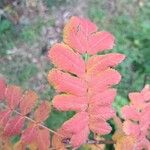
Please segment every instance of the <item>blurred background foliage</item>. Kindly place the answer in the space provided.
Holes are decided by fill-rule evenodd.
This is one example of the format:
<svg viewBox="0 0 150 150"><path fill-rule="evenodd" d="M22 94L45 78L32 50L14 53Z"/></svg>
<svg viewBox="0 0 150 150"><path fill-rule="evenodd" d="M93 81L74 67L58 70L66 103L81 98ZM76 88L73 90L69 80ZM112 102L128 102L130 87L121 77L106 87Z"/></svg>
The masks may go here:
<svg viewBox="0 0 150 150"><path fill-rule="evenodd" d="M116 109L119 115L121 115L120 108L124 105L128 103L128 92L137 91L142 89L144 85L150 83L150 17L150 0L73 0L23 0L25 1L17 0L1 0L0 3L0 75L5 77L8 81L10 83L16 84L21 86L25 89L33 89L39 93L41 99L46 99L51 100L54 94L54 90L47 82L47 73L53 67L47 57L47 52L53 43L61 41L62 37L62 30L64 25L69 18L74 15L85 17L90 19L96 23L101 30L106 30L112 32L116 38L116 47L111 51L122 53L126 55L126 59L118 68L122 75L122 80L118 87L118 95L113 105ZM66 120L72 116L75 112L64 112L64 113L54 110L47 121L47 125L53 129L57 128ZM91 150L88 146L80 149ZM106 149L113 149L113 147L108 145ZM110 124L114 127L113 122ZM109 137L111 137L110 133Z"/></svg>

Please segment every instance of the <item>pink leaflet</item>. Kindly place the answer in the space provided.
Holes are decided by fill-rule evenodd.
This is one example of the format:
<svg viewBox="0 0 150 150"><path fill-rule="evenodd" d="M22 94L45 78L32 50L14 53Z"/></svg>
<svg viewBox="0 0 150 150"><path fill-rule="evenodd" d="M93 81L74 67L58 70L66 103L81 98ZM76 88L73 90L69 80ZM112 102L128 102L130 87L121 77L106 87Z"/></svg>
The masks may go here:
<svg viewBox="0 0 150 150"><path fill-rule="evenodd" d="M89 117L88 119L88 113L86 112L80 112L78 113L71 118L71 119L67 121L62 125L62 129L65 131L69 132L73 134L75 134L83 130L83 127L84 129L87 125Z"/></svg>
<svg viewBox="0 0 150 150"><path fill-rule="evenodd" d="M90 104L101 105L101 106L105 105L110 104L114 101L116 94L116 89L108 89L102 92L98 93L97 93L91 96L90 100L89 101Z"/></svg>
<svg viewBox="0 0 150 150"><path fill-rule="evenodd" d="M42 102L36 110L34 114L35 118L35 121L38 122L42 122L46 120L49 116L50 110L51 112L51 107L49 102L47 101L43 101L45 102Z"/></svg>
<svg viewBox="0 0 150 150"><path fill-rule="evenodd" d="M21 113L24 115L28 114L32 109L35 103L38 98L37 94L33 91L29 90L31 91L27 91L22 98L21 102L20 100L20 105L19 105Z"/></svg>
<svg viewBox="0 0 150 150"><path fill-rule="evenodd" d="M108 50L113 48L115 39L113 35L111 33L102 31L103 32L98 32L91 34L91 36L89 38L88 45L89 43L88 47L89 47L87 51L87 53L92 54L96 54L97 52L101 52L105 50Z"/></svg>
<svg viewBox="0 0 150 150"><path fill-rule="evenodd" d="M96 32L96 26L91 22L87 20L75 17L72 17L69 22L70 23L67 23L64 29L64 42L76 51L82 54L87 52L89 54L95 54L98 52L99 52L110 49L114 46L114 36L111 34L107 32Z"/></svg>
<svg viewBox="0 0 150 150"><path fill-rule="evenodd" d="M115 112L111 105L105 106L91 105L90 106L88 110L89 114L90 114L90 118L99 118L107 120L111 118L115 115Z"/></svg>
<svg viewBox="0 0 150 150"><path fill-rule="evenodd" d="M136 150L149 150L150 148L150 142L145 138L143 138L139 140L138 141L136 145Z"/></svg>
<svg viewBox="0 0 150 150"><path fill-rule="evenodd" d="M7 123L4 129L4 135L7 136L12 136L20 134L24 124L25 118L19 115L17 116L16 116L10 119Z"/></svg>
<svg viewBox="0 0 150 150"><path fill-rule="evenodd" d="M38 129L37 132L36 143L38 147L39 150L49 150L50 144L50 135L48 130L44 129Z"/></svg>
<svg viewBox="0 0 150 150"><path fill-rule="evenodd" d="M95 133L103 135L110 133L111 129L111 127L105 120L101 119L90 118L90 125L89 123L90 130L91 130Z"/></svg>
<svg viewBox="0 0 150 150"><path fill-rule="evenodd" d="M78 52L82 54L85 53L88 48L88 44L87 39L91 34L97 30L97 29L96 25L88 20L77 17L72 17L68 23L66 25L64 29L64 37L63 35L64 41L65 43Z"/></svg>
<svg viewBox="0 0 150 150"><path fill-rule="evenodd" d="M80 97L72 95L66 94L60 94L62 95L58 95L54 97L53 102L54 107L58 109L58 110L65 111L82 111L86 110L87 106L87 98L85 97Z"/></svg>
<svg viewBox="0 0 150 150"><path fill-rule="evenodd" d="M37 136L37 127L33 126L31 127L29 127L24 130L21 137L21 141L26 144L30 144L30 143L34 142Z"/></svg>
<svg viewBox="0 0 150 150"><path fill-rule="evenodd" d="M123 130L127 135L131 135L137 138L139 136L140 132L140 128L139 124L131 122L131 121L128 120L124 122L123 126Z"/></svg>
<svg viewBox="0 0 150 150"><path fill-rule="evenodd" d="M123 107L122 110L122 114L125 119L130 119L131 120L138 121L140 117L140 112L139 114L138 109L137 111L135 107L131 105L132 106L127 106L127 105Z"/></svg>
<svg viewBox="0 0 150 150"><path fill-rule="evenodd" d="M11 109L15 109L18 105L21 99L22 95L22 91L20 87L12 85L8 85L10 86L7 86L5 93L6 101Z"/></svg>
<svg viewBox="0 0 150 150"><path fill-rule="evenodd" d="M143 103L143 99L141 94L137 92L133 92L135 93L129 93L129 99L130 99L132 104L139 110L144 108L144 107L147 105Z"/></svg>
<svg viewBox="0 0 150 150"><path fill-rule="evenodd" d="M2 99L3 101L5 97L5 93L6 85L5 80L1 79L0 80L0 102Z"/></svg>
<svg viewBox="0 0 150 150"><path fill-rule="evenodd" d="M80 76L84 74L85 72L85 64L82 58L79 54L76 53L66 45L64 44L55 44L51 49L49 52L49 57L52 62L56 65L58 69L70 72L70 73L77 74L75 75Z"/></svg>
<svg viewBox="0 0 150 150"><path fill-rule="evenodd" d="M8 121L10 116L11 116L12 112L9 108L8 110L6 110L0 111L0 126L5 127L5 125L6 125Z"/></svg>
<svg viewBox="0 0 150 150"><path fill-rule="evenodd" d="M80 145L84 144L84 142L85 144L88 138L88 134L89 136L90 131L88 127L89 126L85 127L84 129L81 129L83 130L77 133L72 136L71 141L72 146L76 148L80 147Z"/></svg>
<svg viewBox="0 0 150 150"><path fill-rule="evenodd" d="M120 63L125 59L125 56L123 54L115 53L110 54L112 53L108 54L102 55L95 55L89 58L89 61L88 59L86 66L88 75L89 74L94 75L98 74L102 71L103 71L109 67L114 67L118 65Z"/></svg>
<svg viewBox="0 0 150 150"><path fill-rule="evenodd" d="M101 73L96 76L91 77L91 79L89 81L89 85L91 92L98 93L98 92L106 90L107 88L113 85L115 85L119 83L121 79L121 76L119 72L113 69L109 69L105 70L105 71Z"/></svg>
<svg viewBox="0 0 150 150"><path fill-rule="evenodd" d="M51 84L55 86L55 87L59 92L63 92L79 96L85 95L86 93L86 88L87 90L86 83L84 81L79 78L72 76L67 73L65 73L57 69L53 69L49 72L48 76L48 80Z"/></svg>

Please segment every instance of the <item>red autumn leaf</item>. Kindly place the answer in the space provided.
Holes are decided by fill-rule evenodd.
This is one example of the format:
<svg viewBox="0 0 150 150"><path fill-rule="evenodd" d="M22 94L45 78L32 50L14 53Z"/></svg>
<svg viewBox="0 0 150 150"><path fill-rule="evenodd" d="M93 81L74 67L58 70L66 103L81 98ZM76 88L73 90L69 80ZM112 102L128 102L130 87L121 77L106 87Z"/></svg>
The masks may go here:
<svg viewBox="0 0 150 150"><path fill-rule="evenodd" d="M121 79L121 76L116 70L112 69L108 69L100 73L95 76L92 76L90 80L89 81L89 85L90 85L89 89L91 89L91 91L98 93L98 91L103 91L103 89L108 89L106 88L113 86L111 85L115 85L119 83Z"/></svg>
<svg viewBox="0 0 150 150"><path fill-rule="evenodd" d="M81 129L81 132L78 132L72 136L71 141L71 143L73 147L78 147L76 148L80 147L80 145L84 144L84 142L85 144L88 138L88 134L89 136L90 131L88 127L89 126L85 127L82 131Z"/></svg>
<svg viewBox="0 0 150 150"><path fill-rule="evenodd" d="M88 48L87 39L88 36L97 31L97 29L96 25L88 20L79 18L80 17L72 17L66 25L64 29L64 36L63 38L65 43L78 52L83 54L84 53L85 53Z"/></svg>
<svg viewBox="0 0 150 150"><path fill-rule="evenodd" d="M123 129L126 135L128 135L135 138L135 149L149 149L150 145L150 143L148 139L147 141L149 131L150 123L150 118L149 120L150 112L150 86L148 85L146 85L144 89L140 92L134 92L129 94L129 97L131 101L130 105L127 105L122 108L122 115L125 120L123 124Z"/></svg>
<svg viewBox="0 0 150 150"><path fill-rule="evenodd" d="M49 130L41 128L37 125L36 124L32 124L30 127L26 128L22 134L21 138L21 142L24 144L29 145L29 144L34 145L40 150L48 150L50 145L50 137Z"/></svg>
<svg viewBox="0 0 150 150"><path fill-rule="evenodd" d="M101 106L91 104L89 107L89 111L91 115L89 116L91 117L104 119L108 119L112 118L115 114L115 112L113 108L112 109L111 105L107 105L100 107Z"/></svg>
<svg viewBox="0 0 150 150"><path fill-rule="evenodd" d="M8 85L5 92L6 102L7 100L8 105L11 109L15 109L18 105L21 99L22 95L22 91L20 87L13 85Z"/></svg>
<svg viewBox="0 0 150 150"><path fill-rule="evenodd" d="M97 32L97 28L96 25L88 20L76 17L72 17L65 27L64 30L63 44L56 44L50 49L49 53L49 57L56 67L56 69L52 69L49 73L48 78L49 83L53 85L57 91L59 95L56 95L53 99L53 106L61 111L76 111L76 114L62 125L61 130L65 139L67 138L70 139L72 146L77 148L87 140L90 130L94 132L102 135L110 133L111 127L106 121L113 117L116 114L112 107L112 103L114 99L116 94L116 90L110 87L119 83L121 79L121 75L113 68L117 66L125 57L124 55L116 53L112 54L100 55L95 55L91 56L88 54L95 54L102 51L113 48L114 42L114 36L107 32ZM89 56L84 60L83 53ZM61 145L59 140L59 145Z"/></svg>
<svg viewBox="0 0 150 150"><path fill-rule="evenodd" d="M117 53L111 53L113 54L99 55L95 55L90 58L89 59L86 64L86 68L88 68L88 72L86 73L94 75L98 74L102 71L103 71L109 67L114 67L116 66L124 60L125 56L121 54Z"/></svg>
<svg viewBox="0 0 150 150"><path fill-rule="evenodd" d="M81 131L82 131L82 129L86 127L88 123L88 113L86 112L81 112L79 113L78 113L72 118L63 124L62 129L68 132L73 133L77 133Z"/></svg>
<svg viewBox="0 0 150 150"><path fill-rule="evenodd" d="M79 78L69 75L71 74L65 73L57 69L54 69L50 71L48 75L48 79L51 84L55 86L54 87L60 92L62 92L69 93L75 95L81 95L79 96L85 95L86 91L86 85L84 81Z"/></svg>
<svg viewBox="0 0 150 150"><path fill-rule="evenodd" d="M32 109L35 103L38 98L37 94L33 91L30 91L26 92L22 98L21 102L20 103L20 107L19 105L21 113L24 115L28 114Z"/></svg>
<svg viewBox="0 0 150 150"><path fill-rule="evenodd" d="M42 103L36 110L34 115L35 117L35 121L38 122L42 122L48 118L51 108L50 103L46 101Z"/></svg>
<svg viewBox="0 0 150 150"><path fill-rule="evenodd" d="M9 109L1 111L0 112L0 126L4 128L9 119L10 115L11 117L12 111Z"/></svg>
<svg viewBox="0 0 150 150"><path fill-rule="evenodd" d="M24 124L25 118L19 115L17 116L16 116L12 118L10 118L6 125L4 129L4 135L10 137L8 136L13 136L19 134L20 134Z"/></svg>
<svg viewBox="0 0 150 150"><path fill-rule="evenodd" d="M138 111L138 109L137 111L135 107L131 105L132 106L127 106L127 105L123 107L122 110L123 116L125 119L129 119L137 121L139 120L140 114Z"/></svg>
<svg viewBox="0 0 150 150"><path fill-rule="evenodd" d="M48 130L46 129L38 129L37 131L36 144L39 150L49 150L50 144L50 134Z"/></svg>
<svg viewBox="0 0 150 150"><path fill-rule="evenodd" d="M110 133L111 129L111 127L104 119L100 119L92 117L90 119L90 124L89 125L91 130L95 133L103 135L106 134Z"/></svg>
<svg viewBox="0 0 150 150"><path fill-rule="evenodd" d="M53 100L53 104L55 107L56 108L59 110L64 111L69 111L67 110L74 111L82 111L86 110L87 106L86 98L84 97L80 97L72 95L66 94L63 94L55 96Z"/></svg>
<svg viewBox="0 0 150 150"><path fill-rule="evenodd" d="M101 31L103 32L97 32L96 33L97 29L96 25L92 23L88 20L77 17L72 17L68 23L66 25L64 29L64 42L76 51L82 54L87 52L87 53L91 54L95 54L98 52L104 51L105 50L112 49L114 45L114 36L111 34L107 32Z"/></svg>
<svg viewBox="0 0 150 150"><path fill-rule="evenodd" d="M31 144L29 143L35 142L35 140L37 136L37 130L36 126L33 125L33 126L26 128L23 132L21 137L21 141L26 144Z"/></svg>
<svg viewBox="0 0 150 150"><path fill-rule="evenodd" d="M5 96L6 83L5 82L3 79L0 79L0 101L3 100L4 100Z"/></svg>
<svg viewBox="0 0 150 150"><path fill-rule="evenodd" d="M91 96L91 98L90 103L93 104L103 106L107 105L111 105L115 98L116 94L116 90L112 88L110 89L104 90L103 92L99 93L97 93Z"/></svg>
<svg viewBox="0 0 150 150"><path fill-rule="evenodd" d="M78 75L76 76L80 76L84 74L85 72L85 63L79 54L73 52L73 50L68 47L66 46L68 45L62 44L55 44L50 51L49 55L50 61L51 59L53 63L61 70L65 70L69 72Z"/></svg>

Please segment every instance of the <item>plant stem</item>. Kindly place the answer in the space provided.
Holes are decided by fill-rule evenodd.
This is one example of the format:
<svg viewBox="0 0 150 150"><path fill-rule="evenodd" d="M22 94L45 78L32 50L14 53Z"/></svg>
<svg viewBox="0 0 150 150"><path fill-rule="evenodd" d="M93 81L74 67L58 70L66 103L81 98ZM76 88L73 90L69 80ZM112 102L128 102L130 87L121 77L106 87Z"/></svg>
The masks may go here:
<svg viewBox="0 0 150 150"><path fill-rule="evenodd" d="M13 110L11 109L13 112L21 116L22 116L28 120L34 123L43 128L44 128L50 132L55 134L61 137L64 137L60 134L59 134L55 131L47 127L41 123L36 122L35 120L27 116L23 116L21 113L16 110ZM3 105L5 108L10 109L9 107L3 104Z"/></svg>

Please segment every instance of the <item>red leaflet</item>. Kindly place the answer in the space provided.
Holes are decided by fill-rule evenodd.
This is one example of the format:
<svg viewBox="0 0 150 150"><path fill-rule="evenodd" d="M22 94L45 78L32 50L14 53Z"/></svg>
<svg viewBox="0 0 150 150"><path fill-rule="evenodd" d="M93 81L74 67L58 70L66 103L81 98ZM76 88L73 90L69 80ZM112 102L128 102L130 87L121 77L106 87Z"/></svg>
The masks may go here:
<svg viewBox="0 0 150 150"><path fill-rule="evenodd" d="M134 123L131 122L133 121L128 120L124 122L123 127L124 132L128 135L132 135L132 136L137 138L140 137L140 128L138 124Z"/></svg>
<svg viewBox="0 0 150 150"><path fill-rule="evenodd" d="M90 80L89 81L89 88L91 92L98 93L98 92L106 90L107 88L113 86L111 85L115 85L119 83L121 79L121 75L116 70L112 69L108 69L95 76L92 76Z"/></svg>
<svg viewBox="0 0 150 150"><path fill-rule="evenodd" d="M110 133L111 129L111 126L103 119L97 119L96 117L96 119L92 117L90 119L90 124L89 125L91 130L95 133L103 135L106 134Z"/></svg>
<svg viewBox="0 0 150 150"><path fill-rule="evenodd" d="M86 143L86 142L88 138L88 134L89 136L90 131L88 127L88 126L86 127L82 130L80 131L82 132L78 132L72 136L71 141L72 146L74 147L78 147L83 144Z"/></svg>
<svg viewBox="0 0 150 150"><path fill-rule="evenodd" d="M61 70L64 70L77 75L78 76L80 76L84 74L85 72L85 64L83 60L79 54L72 52L74 51L67 46L68 45L62 44L55 44L52 48L49 53L49 57L52 62Z"/></svg>
<svg viewBox="0 0 150 150"><path fill-rule="evenodd" d="M6 83L5 82L3 79L0 79L0 101L3 100L4 100L5 96Z"/></svg>
<svg viewBox="0 0 150 150"><path fill-rule="evenodd" d="M6 110L0 111L0 126L4 127L8 121L10 116L11 116L12 112L10 109L8 109Z"/></svg>
<svg viewBox="0 0 150 150"><path fill-rule="evenodd" d="M97 31L97 29L96 25L88 20L79 18L80 17L72 17L66 25L64 29L64 42L72 48L76 50L78 52L83 54L84 53L85 53L88 48L87 37L93 33Z"/></svg>
<svg viewBox="0 0 150 150"><path fill-rule="evenodd" d="M137 121L139 120L140 114L137 109L133 106L131 105L132 106L127 106L127 105L123 107L122 110L123 117L126 119L129 119Z"/></svg>
<svg viewBox="0 0 150 150"><path fill-rule="evenodd" d="M26 128L22 134L21 139L22 142L26 144L29 144L35 142L37 135L37 127L33 125L33 126Z"/></svg>
<svg viewBox="0 0 150 150"><path fill-rule="evenodd" d="M87 72L89 74L94 75L98 74L102 71L103 71L109 67L114 67L116 66L124 60L125 56L121 54L117 53L111 53L113 54L99 55L95 55L89 58L89 59L86 64Z"/></svg>
<svg viewBox="0 0 150 150"><path fill-rule="evenodd" d="M55 107L56 108L59 110L64 111L69 111L67 110L74 111L82 111L86 110L87 106L87 101L86 97L82 96L84 97L73 96L75 95L64 94L59 95L55 96L53 100L53 104Z"/></svg>
<svg viewBox="0 0 150 150"><path fill-rule="evenodd" d="M95 25L88 20L76 17L72 17L64 29L64 42L76 51L82 54L87 52L87 53L91 54L95 54L98 52L104 51L105 50L112 49L114 45L114 36L107 32L97 32L96 33L97 29L96 25Z"/></svg>
<svg viewBox="0 0 150 150"><path fill-rule="evenodd" d="M148 135L150 127L150 118L149 120L150 112L150 88L147 84L144 89L140 92L136 92L128 94L131 101L130 105L127 105L122 108L122 113L125 120L124 124L123 125L124 132L128 135L129 135L135 138L136 142L135 143L135 149L149 149L150 145L150 143L147 139L149 135Z"/></svg>
<svg viewBox="0 0 150 150"><path fill-rule="evenodd" d="M105 51L103 50L108 50L113 48L115 39L113 35L112 34L108 32L105 32L101 31L103 32L98 32L94 33L89 36L89 40L87 40L88 44L88 48L89 47L87 51L87 53L92 54L96 54L98 52Z"/></svg>
<svg viewBox="0 0 150 150"><path fill-rule="evenodd" d="M39 150L49 150L50 142L50 135L48 130L44 129L38 129L37 133L38 131L36 142L37 146Z"/></svg>
<svg viewBox="0 0 150 150"><path fill-rule="evenodd" d="M35 103L38 98L37 94L33 91L30 91L26 92L22 98L21 102L20 103L20 107L19 105L21 113L24 115L28 114L32 109Z"/></svg>
<svg viewBox="0 0 150 150"><path fill-rule="evenodd" d="M25 118L19 115L17 116L16 116L10 119L9 120L6 125L4 129L4 135L8 137L10 136L14 136L15 135L20 134L24 124Z"/></svg>
<svg viewBox="0 0 150 150"><path fill-rule="evenodd" d="M92 117L104 119L108 119L112 118L115 114L115 112L111 106L112 105L106 105L101 107L97 105L92 105L92 103L89 107L89 110L88 110L90 114L90 117Z"/></svg>
<svg viewBox="0 0 150 150"><path fill-rule="evenodd" d="M42 149L44 150L48 150L50 145L50 137L49 130L45 129L39 125L38 124L44 121L48 118L50 112L51 106L50 108L50 103L46 101L44 102L42 102L42 103L36 110L34 114L35 122L31 124L30 125L28 128L26 128L22 134L21 139L22 142L26 144L30 144L34 145L37 149L42 150Z"/></svg>
<svg viewBox="0 0 150 150"><path fill-rule="evenodd" d="M100 106L98 105L102 106L111 105L115 98L116 94L116 89L115 89L111 88L113 89L109 89L102 91L104 92L98 93L97 93L91 96L90 103L93 104L97 105Z"/></svg>
<svg viewBox="0 0 150 150"><path fill-rule="evenodd" d="M78 113L72 118L63 124L62 129L65 131L72 133L77 133L83 130L83 128L85 128L87 126L88 122L88 113L86 112L81 112L79 113Z"/></svg>
<svg viewBox="0 0 150 150"><path fill-rule="evenodd" d="M46 101L42 103L36 110L34 116L35 114L35 118L36 122L41 122L45 121L48 117L51 109L50 103Z"/></svg>
<svg viewBox="0 0 150 150"><path fill-rule="evenodd" d="M20 87L12 85L8 85L10 86L7 86L5 93L6 100L8 104L8 105L11 109L15 109L18 105L22 96L22 91Z"/></svg>
<svg viewBox="0 0 150 150"><path fill-rule="evenodd" d="M37 125L36 124L32 124L30 127L26 128L22 134L21 138L21 142L28 145L29 144L35 145L33 146L40 150L48 150L50 145L50 137L49 130L41 128Z"/></svg>
<svg viewBox="0 0 150 150"><path fill-rule="evenodd" d="M79 78L73 76L67 73L65 73L57 69L53 69L49 72L48 77L48 79L51 84L55 86L56 89L60 92L70 93L71 94L81 96L86 94L86 90L87 90L85 81L84 81Z"/></svg>
<svg viewBox="0 0 150 150"><path fill-rule="evenodd" d="M61 111L75 111L78 113L63 124L61 128L63 131L64 138L69 138L71 143L73 147L78 147L85 142L88 138L88 134L92 131L99 134L107 134L111 131L111 127L109 125L106 121L111 118L115 115L115 111L113 110L111 105L114 99L116 94L116 90L111 88L114 85L118 84L121 79L121 75L116 70L111 69L121 63L125 56L121 54L116 53L112 54L90 56L89 54L94 54L108 49L112 49L114 42L114 36L107 32L97 32L97 28L95 24L94 24L88 20L76 17L72 17L66 25L64 29L64 44L56 44L50 49L49 53L49 57L54 64L58 68L50 70L48 77L49 83L52 84L59 93L60 94L53 98L53 106ZM84 60L81 54L85 54L89 56Z"/></svg>

